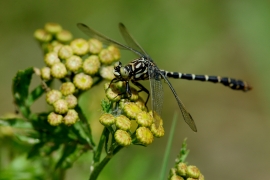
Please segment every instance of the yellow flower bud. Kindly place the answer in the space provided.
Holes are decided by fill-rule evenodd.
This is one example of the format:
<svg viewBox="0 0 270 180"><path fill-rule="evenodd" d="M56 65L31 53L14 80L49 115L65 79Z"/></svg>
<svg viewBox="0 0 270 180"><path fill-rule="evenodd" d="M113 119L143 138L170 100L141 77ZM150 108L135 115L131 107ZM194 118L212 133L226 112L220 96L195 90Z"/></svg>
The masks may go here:
<svg viewBox="0 0 270 180"><path fill-rule="evenodd" d="M50 125L55 126L56 126L62 123L63 117L62 115L57 114L53 112L51 112L48 116L48 118L47 118Z"/></svg>
<svg viewBox="0 0 270 180"><path fill-rule="evenodd" d="M107 49L102 49L100 53L99 52L99 56L101 63L102 63L106 65L109 65L113 63L114 61L113 53L109 50Z"/></svg>
<svg viewBox="0 0 270 180"><path fill-rule="evenodd" d="M131 137L129 133L123 130L117 130L114 135L114 137L117 143L123 146L127 146L131 144Z"/></svg>
<svg viewBox="0 0 270 180"><path fill-rule="evenodd" d="M112 52L112 57L113 55L114 60L119 60L121 56L120 57L120 53L119 49L114 46L110 46L109 45L108 50Z"/></svg>
<svg viewBox="0 0 270 180"><path fill-rule="evenodd" d="M73 71L71 72L75 72L79 70L82 66L82 61L81 57L74 55L73 55L67 59L65 64L68 70Z"/></svg>
<svg viewBox="0 0 270 180"><path fill-rule="evenodd" d="M58 39L59 41L64 43L68 42L73 38L71 33L70 32L66 30L63 30L59 32L56 34L57 41Z"/></svg>
<svg viewBox="0 0 270 180"><path fill-rule="evenodd" d="M44 60L44 61L46 64L47 65L50 67L57 63L60 63L60 60L57 54L58 53L52 52L50 52L46 54Z"/></svg>
<svg viewBox="0 0 270 180"><path fill-rule="evenodd" d="M151 130L151 131L155 137L159 138L163 136L164 136L165 132L164 127L163 129L163 125L160 124L157 128L156 125L153 123L150 128Z"/></svg>
<svg viewBox="0 0 270 180"><path fill-rule="evenodd" d="M185 163L181 162L179 163L178 163L176 167L176 171L178 175L183 176L185 177L186 175L187 169L187 165Z"/></svg>
<svg viewBox="0 0 270 180"><path fill-rule="evenodd" d="M115 118L112 114L106 113L104 113L104 115L103 113L99 119L99 121L102 125L106 126L110 126L115 123Z"/></svg>
<svg viewBox="0 0 270 180"><path fill-rule="evenodd" d="M128 98L132 101L137 101L139 99L139 95L136 89L132 88L131 89L131 96Z"/></svg>
<svg viewBox="0 0 270 180"><path fill-rule="evenodd" d="M120 92L115 90L112 88L108 88L106 91L106 96L109 100L113 102L117 102L121 99L121 95L120 94L119 96Z"/></svg>
<svg viewBox="0 0 270 180"><path fill-rule="evenodd" d="M84 60L83 65L83 70L86 74L93 75L97 73L100 67L100 62L98 56L94 55L89 56L87 59Z"/></svg>
<svg viewBox="0 0 270 180"><path fill-rule="evenodd" d="M62 63L58 63L54 64L51 68L51 75L56 78L60 79L65 77L67 74L67 70L64 64Z"/></svg>
<svg viewBox="0 0 270 180"><path fill-rule="evenodd" d="M52 40L52 35L43 29L37 29L34 33L34 37L39 41L45 43L43 42L48 42Z"/></svg>
<svg viewBox="0 0 270 180"><path fill-rule="evenodd" d="M138 142L139 142L144 145L148 145L152 143L154 139L152 132L147 128L145 127L139 127L136 131L136 135Z"/></svg>
<svg viewBox="0 0 270 180"><path fill-rule="evenodd" d="M78 113L73 109L69 109L71 110L68 110L66 115L64 116L63 121L64 124L69 125L75 124L78 120L79 118Z"/></svg>
<svg viewBox="0 0 270 180"><path fill-rule="evenodd" d="M169 180L186 180L182 177L177 175L174 175L170 177Z"/></svg>
<svg viewBox="0 0 270 180"><path fill-rule="evenodd" d="M132 119L135 119L138 113L140 113L142 110L138 107L140 106L138 106L134 103L126 103L123 108L123 110L127 116L128 117Z"/></svg>
<svg viewBox="0 0 270 180"><path fill-rule="evenodd" d="M75 92L75 87L73 83L71 82L66 82L62 84L60 88L61 93L65 96L72 94Z"/></svg>
<svg viewBox="0 0 270 180"><path fill-rule="evenodd" d="M66 101L68 105L69 110L70 109L75 108L78 103L77 97L71 94L69 95L64 98Z"/></svg>
<svg viewBox="0 0 270 180"><path fill-rule="evenodd" d="M131 126L131 122L126 116L123 115L117 116L115 120L117 121L115 123L117 128L127 131L128 130L130 130Z"/></svg>
<svg viewBox="0 0 270 180"><path fill-rule="evenodd" d="M49 80L51 78L50 71L51 69L48 67L43 67L41 70L41 78L45 80Z"/></svg>
<svg viewBox="0 0 270 180"><path fill-rule="evenodd" d="M59 114L63 114L67 113L68 109L68 105L66 101L62 99L61 99L57 100L57 101L53 103L53 105L55 112Z"/></svg>
<svg viewBox="0 0 270 180"><path fill-rule="evenodd" d="M186 170L187 177L194 178L199 178L200 174L200 170L195 166L193 166L191 165L187 167L187 172Z"/></svg>
<svg viewBox="0 0 270 180"><path fill-rule="evenodd" d="M62 93L60 91L56 90L52 90L46 93L46 99L47 103L51 105L58 100L61 99L62 95Z"/></svg>
<svg viewBox="0 0 270 180"><path fill-rule="evenodd" d="M55 34L63 30L62 29L62 28L60 24L56 23L46 23L45 26L45 30L50 33L53 34Z"/></svg>
<svg viewBox="0 0 270 180"><path fill-rule="evenodd" d="M74 54L82 56L80 55L84 55L88 53L89 51L89 45L87 41L83 39L77 39L73 40L70 44L70 45L73 50Z"/></svg>
<svg viewBox="0 0 270 180"><path fill-rule="evenodd" d="M90 88L91 88L91 87L93 83L93 79L91 78L92 77L83 73L78 73L80 74L76 74L74 78L73 82L76 87L81 90L86 90Z"/></svg>
<svg viewBox="0 0 270 180"><path fill-rule="evenodd" d="M153 117L148 113L144 111L142 111L138 113L136 117L136 121L138 125L142 126L149 127L152 125L153 121Z"/></svg>
<svg viewBox="0 0 270 180"><path fill-rule="evenodd" d="M70 46L66 45L64 46L63 46L59 49L58 54L58 56L62 59L66 59L70 58L73 54L73 50Z"/></svg>
<svg viewBox="0 0 270 180"><path fill-rule="evenodd" d="M100 73L101 77L107 80L111 80L115 78L114 73L113 75L114 67L112 66L101 66L100 71Z"/></svg>
<svg viewBox="0 0 270 180"><path fill-rule="evenodd" d="M87 42L89 43L89 50L91 54L97 54L102 50L103 46L102 42L98 41L100 40L95 39L91 39Z"/></svg>

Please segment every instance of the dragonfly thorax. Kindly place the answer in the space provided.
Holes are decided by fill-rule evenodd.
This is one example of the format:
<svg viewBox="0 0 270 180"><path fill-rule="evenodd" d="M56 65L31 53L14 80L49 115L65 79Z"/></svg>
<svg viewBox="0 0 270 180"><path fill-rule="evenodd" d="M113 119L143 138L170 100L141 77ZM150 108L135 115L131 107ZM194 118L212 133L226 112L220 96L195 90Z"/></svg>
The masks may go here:
<svg viewBox="0 0 270 180"><path fill-rule="evenodd" d="M145 80L149 79L148 67L150 62L141 57L132 61L128 64L126 66L122 66L122 63L120 62L116 62L114 66L114 74L117 80L123 80L127 81L130 80L134 81Z"/></svg>

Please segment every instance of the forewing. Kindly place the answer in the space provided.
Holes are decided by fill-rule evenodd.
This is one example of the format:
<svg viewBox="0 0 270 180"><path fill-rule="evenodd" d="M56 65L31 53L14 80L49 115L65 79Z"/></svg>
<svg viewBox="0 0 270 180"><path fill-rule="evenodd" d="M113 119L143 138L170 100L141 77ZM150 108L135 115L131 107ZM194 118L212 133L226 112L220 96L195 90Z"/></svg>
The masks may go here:
<svg viewBox="0 0 270 180"><path fill-rule="evenodd" d="M86 34L87 36L95 38L99 40L105 44L107 45L111 45L112 44L117 47L123 49L129 50L140 56L141 56L141 54L133 49L116 41L109 38L104 35L103 35L95 30L82 23L78 23L77 26L80 30Z"/></svg>
<svg viewBox="0 0 270 180"><path fill-rule="evenodd" d="M196 125L192 117L188 111L186 109L184 105L179 98L176 92L172 86L169 80L161 73L161 75L169 86L174 95L176 100L177 100L178 105L182 113L183 117L185 121L194 132L198 132L197 131Z"/></svg>
<svg viewBox="0 0 270 180"><path fill-rule="evenodd" d="M149 66L148 69L150 85L151 95L151 99L152 111L155 125L157 129L160 127L161 123L161 116L163 104L163 88L160 75L159 74L159 70L154 66Z"/></svg>
<svg viewBox="0 0 270 180"><path fill-rule="evenodd" d="M119 28L122 35L128 46L142 54L144 56L149 58L147 59L151 59L149 55L146 52L135 40L130 34L127 29L123 23L119 23Z"/></svg>

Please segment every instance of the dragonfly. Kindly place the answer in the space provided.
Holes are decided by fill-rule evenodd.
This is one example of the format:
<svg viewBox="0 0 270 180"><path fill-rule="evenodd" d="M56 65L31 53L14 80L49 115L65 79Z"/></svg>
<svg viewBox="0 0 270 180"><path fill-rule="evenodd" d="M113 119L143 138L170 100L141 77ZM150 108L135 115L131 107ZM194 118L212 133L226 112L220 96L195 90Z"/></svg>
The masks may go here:
<svg viewBox="0 0 270 180"><path fill-rule="evenodd" d="M126 84L126 93L131 96L131 89L129 83L130 81L136 86L141 89L138 92L143 91L148 94L146 102L147 103L150 95L151 99L151 104L154 122L157 129L161 124L161 115L163 104L164 94L163 90L162 81L163 80L167 83L173 94L176 100L185 121L194 132L197 132L197 128L195 122L190 114L178 96L175 90L170 82L168 78L183 79L191 80L206 81L216 83L220 83L231 88L232 89L237 90L248 91L252 89L252 88L247 82L227 77L214 76L202 75L188 74L177 72L172 72L159 69L153 60L131 35L123 23L119 23L119 29L122 36L127 44L125 45L109 38L95 30L82 23L78 23L77 27L88 36L95 38L108 45L111 44L121 49L129 50L139 56L126 65L122 65L120 61L116 62L114 66L114 72L115 78L110 82L112 83L120 81L124 81ZM141 84L142 83L137 82L143 80L150 80L150 91L146 88Z"/></svg>

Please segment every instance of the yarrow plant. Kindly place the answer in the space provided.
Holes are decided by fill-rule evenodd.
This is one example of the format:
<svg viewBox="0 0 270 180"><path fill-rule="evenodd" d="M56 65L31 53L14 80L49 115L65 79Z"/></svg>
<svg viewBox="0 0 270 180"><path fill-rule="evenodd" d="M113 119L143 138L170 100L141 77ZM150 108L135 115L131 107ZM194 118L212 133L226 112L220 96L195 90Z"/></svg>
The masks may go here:
<svg viewBox="0 0 270 180"><path fill-rule="evenodd" d="M148 109L143 99L135 88L131 88L131 96L126 93L126 86L125 82L109 83L114 77L113 73L114 65L121 57L119 49L113 46L105 46L97 39L90 39L86 40L81 38L73 39L73 35L68 31L63 29L59 24L53 23L47 23L43 29L39 29L34 32L35 39L39 42L44 54L44 67L38 68L30 68L19 71L13 80L13 91L14 101L19 113L8 117L1 118L0 135L2 136L17 137L23 143L31 146L28 154L28 158L43 158L42 168L47 170L47 177L53 176L56 179L64 179L64 170L70 168L75 161L83 154L89 151L93 152L93 159L90 168L90 174L89 179L93 180L97 178L101 171L114 155L124 147L132 145L148 146L152 143L155 137L158 138L164 136L163 122L160 116L158 128L155 124L151 110ZM97 146L92 137L91 125L82 110L78 101L83 93L104 81L105 100L102 100L101 105L103 112L99 117L99 121L104 127ZM201 179L200 173L194 174L196 168L182 164L178 164L179 168L174 168L169 179L174 179L179 176L186 178ZM51 110L39 113L33 112L31 108L36 100L41 97L45 97L45 101L51 108ZM33 74L40 77L40 85L36 87L30 92L29 88ZM53 86L55 80L61 83L58 87ZM47 179L46 175L43 174L39 176L43 179ZM102 159L101 155L104 149L106 154ZM18 128L26 131L29 133L21 133Z"/></svg>

